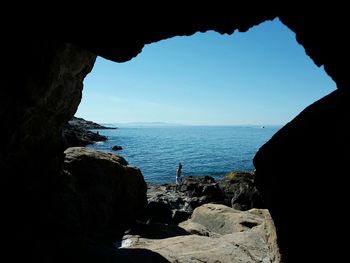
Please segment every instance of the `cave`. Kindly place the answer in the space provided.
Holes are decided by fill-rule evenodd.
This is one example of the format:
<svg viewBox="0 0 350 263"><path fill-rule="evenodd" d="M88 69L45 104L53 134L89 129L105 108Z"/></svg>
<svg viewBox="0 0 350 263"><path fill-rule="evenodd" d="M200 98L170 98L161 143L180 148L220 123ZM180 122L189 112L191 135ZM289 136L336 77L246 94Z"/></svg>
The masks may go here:
<svg viewBox="0 0 350 263"><path fill-rule="evenodd" d="M350 145L348 136L349 82L345 65L349 57L346 18L337 13L333 13L329 10L296 15L287 15L281 11L268 11L263 8L258 15L238 9L234 10L219 6L208 11L193 13L184 9L174 10L171 15L165 7L163 13L154 11L138 15L130 13L127 19L120 14L106 15L94 21L84 21L84 26L76 28L77 17L66 17L65 21L58 25L53 18L48 21L52 26L50 32L32 23L23 24L21 28L9 29L4 32L3 53L3 84L0 113L3 124L1 131L3 141L0 153L0 173L2 177L1 205L2 211L2 234L5 244L3 257L17 261L20 257L38 262L53 262L65 260L108 261L108 252L95 259L86 252L91 248L86 242L84 227L79 221L73 222L68 221L67 213L74 213L79 205L69 194L69 189L61 190L65 179L62 173L63 157L62 127L76 112L82 95L83 79L91 71L97 55L116 62L125 62L140 53L144 45L174 36L190 35L209 30L230 34L237 30L244 32L253 26L277 17L289 28L296 33L297 40L317 66L324 66L325 72L337 83L337 90L309 106L276 134L259 151L254 159L258 186L266 201L276 226L283 262L339 261L346 256L345 244L339 239L349 231L337 223L345 217L342 213L347 206L347 186L344 180L350 156L346 151Z"/></svg>

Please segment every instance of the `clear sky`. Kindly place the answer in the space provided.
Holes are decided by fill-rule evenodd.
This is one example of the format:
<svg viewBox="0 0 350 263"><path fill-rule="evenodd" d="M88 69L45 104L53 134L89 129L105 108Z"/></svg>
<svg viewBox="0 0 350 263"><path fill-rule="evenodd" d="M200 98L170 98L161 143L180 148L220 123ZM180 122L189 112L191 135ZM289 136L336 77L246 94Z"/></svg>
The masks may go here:
<svg viewBox="0 0 350 263"><path fill-rule="evenodd" d="M175 37L145 46L141 54L130 61L123 63L116 63L98 57L93 70L86 78L84 82L83 98L76 116L101 123L151 122L165 122L183 124L220 125L254 125L285 124L311 103L326 95L336 88L335 84L326 74L323 68L318 68L306 54L303 48L295 41L295 34L282 24L279 19L261 24L244 33L236 31L231 35L221 35L215 32L198 33L189 37Z"/></svg>

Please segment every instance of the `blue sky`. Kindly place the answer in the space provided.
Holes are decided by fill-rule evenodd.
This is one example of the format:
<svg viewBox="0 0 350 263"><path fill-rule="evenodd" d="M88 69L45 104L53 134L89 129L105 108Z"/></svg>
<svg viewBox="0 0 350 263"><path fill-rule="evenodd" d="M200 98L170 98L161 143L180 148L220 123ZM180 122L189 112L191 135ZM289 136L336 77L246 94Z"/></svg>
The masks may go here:
<svg viewBox="0 0 350 263"><path fill-rule="evenodd" d="M335 89L335 84L326 74L323 68L318 68L306 54L303 48L295 41L295 34L282 24L279 19L261 24L244 33L235 32L231 35L221 35L215 32L198 33L189 37L175 37L145 46L141 54L130 61L123 63L116 63L98 57L93 70L84 81L83 99L75 116L102 123L155 122L163 122L198 125L280 125L288 122L307 106Z"/></svg>

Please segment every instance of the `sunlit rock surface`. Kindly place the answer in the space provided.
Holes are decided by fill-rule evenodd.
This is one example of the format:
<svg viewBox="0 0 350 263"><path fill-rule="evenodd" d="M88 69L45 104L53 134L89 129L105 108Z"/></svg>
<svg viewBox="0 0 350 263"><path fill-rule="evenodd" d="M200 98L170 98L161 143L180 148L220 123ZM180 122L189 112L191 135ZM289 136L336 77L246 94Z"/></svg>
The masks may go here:
<svg viewBox="0 0 350 263"><path fill-rule="evenodd" d="M267 210L259 209L254 209L247 211L241 211L221 205L215 204L206 204L195 209L191 219L180 224L180 226L189 232L194 234L163 239L148 239L137 236L125 236L123 242L122 247L127 248L140 248L150 250L159 254L171 262L220 262L224 263L235 262L272 262L276 263L280 262L280 258L276 241L276 234L273 222Z"/></svg>

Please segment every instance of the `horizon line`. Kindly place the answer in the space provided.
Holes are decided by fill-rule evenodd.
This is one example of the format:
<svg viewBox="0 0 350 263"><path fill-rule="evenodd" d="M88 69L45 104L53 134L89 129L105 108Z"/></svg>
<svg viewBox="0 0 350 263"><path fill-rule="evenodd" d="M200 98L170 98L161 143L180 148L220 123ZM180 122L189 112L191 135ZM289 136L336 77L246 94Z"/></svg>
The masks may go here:
<svg viewBox="0 0 350 263"><path fill-rule="evenodd" d="M281 123L276 124L266 123L268 124L263 123L253 124L249 123L243 124L245 123L239 124L219 124L201 123L197 124L189 123L179 123L165 122L152 121L148 122L97 122L100 124L122 125L155 125L174 126L282 126L286 125Z"/></svg>

